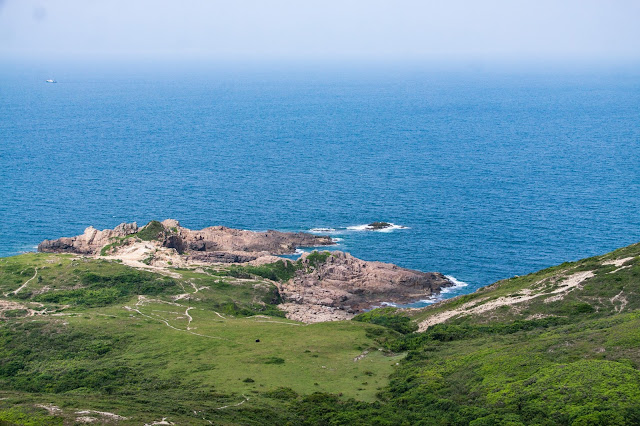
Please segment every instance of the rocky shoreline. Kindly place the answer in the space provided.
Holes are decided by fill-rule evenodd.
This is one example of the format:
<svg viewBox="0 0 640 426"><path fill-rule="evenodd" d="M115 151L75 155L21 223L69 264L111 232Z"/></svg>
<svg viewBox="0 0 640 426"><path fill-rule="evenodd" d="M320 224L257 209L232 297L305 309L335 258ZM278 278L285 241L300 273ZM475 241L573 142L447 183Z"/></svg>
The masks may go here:
<svg viewBox="0 0 640 426"><path fill-rule="evenodd" d="M181 226L177 220L168 219L162 222L153 221L141 228L135 223L122 223L114 228L100 231L92 227L87 227L82 235L51 240L45 240L38 245L38 251L43 252L84 254L91 255L99 254L104 247L118 242L122 242L128 237L136 235L141 239L160 242L162 247L175 249L179 254L216 253L249 253L247 257L254 256L254 260L262 255L272 255L293 254L298 247L310 247L327 246L335 244L331 237L314 235L300 232L296 233L275 231L257 232L235 229L219 226L208 227L201 230L192 230ZM220 256L217 261L224 262L226 256ZM232 256L227 263L237 262Z"/></svg>
<svg viewBox="0 0 640 426"><path fill-rule="evenodd" d="M273 231L257 232L215 226L196 231L183 227L176 220L168 219L162 222L153 221L143 227L138 227L136 223L123 223L114 228L100 231L90 226L82 235L43 241L38 247L39 252L68 253L117 259L130 266L141 268L152 268L170 275L172 267L188 267L218 264L241 265L273 265L279 263L296 272L285 281L275 282L285 303L280 305L289 318L304 322L316 322L348 319L358 313L386 302L404 304L427 298L455 284L441 273L416 271L381 262L364 261L341 251L304 253L296 262L276 256L294 253L297 248L329 246L335 244L331 237L311 234Z"/></svg>

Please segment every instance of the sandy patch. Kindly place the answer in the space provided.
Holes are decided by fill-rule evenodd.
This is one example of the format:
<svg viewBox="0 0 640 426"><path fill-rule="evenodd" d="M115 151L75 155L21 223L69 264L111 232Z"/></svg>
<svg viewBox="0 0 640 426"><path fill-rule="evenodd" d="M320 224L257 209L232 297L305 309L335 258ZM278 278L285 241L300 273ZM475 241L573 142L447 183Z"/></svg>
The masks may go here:
<svg viewBox="0 0 640 426"><path fill-rule="evenodd" d="M502 306L511 306L531 300L538 297L554 295L543 300L546 303L562 299L571 291L580 287L582 282L594 276L593 271L585 271L572 274L559 283L559 287L548 293L535 293L529 289L521 289L518 296L507 296L498 298L481 304L486 298L469 302L457 308L445 311L432 316L426 319L419 324L419 331L424 331L430 326L444 322L449 319L458 315L462 316L482 314L498 308ZM536 283L532 286L534 287L542 283Z"/></svg>
<svg viewBox="0 0 640 426"><path fill-rule="evenodd" d="M75 415L76 414L81 415L89 415L91 414L98 415L106 419L119 421L122 420L126 420L129 418L112 413L93 410L82 410L80 411L76 411Z"/></svg>
<svg viewBox="0 0 640 426"><path fill-rule="evenodd" d="M55 415L62 412L62 410L57 406L51 404L45 405L47 404L36 404L36 407L42 408L48 411L50 415Z"/></svg>
<svg viewBox="0 0 640 426"><path fill-rule="evenodd" d="M117 253L109 256L95 256L96 259L104 259L119 260L125 265L139 269L146 270L175 278L181 278L181 275L167 269L170 261L174 267L181 267L186 265L181 256L173 249L164 248L151 242L138 242L118 249ZM152 264L148 265L142 262L152 256L154 260Z"/></svg>
<svg viewBox="0 0 640 426"><path fill-rule="evenodd" d="M168 418L164 417L159 421L155 421L151 423L145 424L145 426L164 425L174 425L175 423L167 421L167 419Z"/></svg>
<svg viewBox="0 0 640 426"><path fill-rule="evenodd" d="M626 257L628 258L624 258L609 260L602 263L604 265L613 265L617 267L619 267L623 265L625 263L629 261L635 259L632 257Z"/></svg>
<svg viewBox="0 0 640 426"><path fill-rule="evenodd" d="M24 310L27 312L27 316L32 316L43 313L43 312L36 311L18 303L6 300L0 299L0 317L4 317L4 311L15 310Z"/></svg>

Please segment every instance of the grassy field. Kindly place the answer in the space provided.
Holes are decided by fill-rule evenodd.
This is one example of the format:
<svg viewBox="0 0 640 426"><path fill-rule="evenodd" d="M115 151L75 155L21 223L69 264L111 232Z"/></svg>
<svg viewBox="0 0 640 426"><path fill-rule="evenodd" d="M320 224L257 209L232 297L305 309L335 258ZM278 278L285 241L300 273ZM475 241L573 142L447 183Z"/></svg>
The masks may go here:
<svg viewBox="0 0 640 426"><path fill-rule="evenodd" d="M240 279L230 276L215 275L215 271L174 270L174 278L136 270L113 261L78 258L70 255L27 254L0 260L0 289L8 302L22 305L24 309L5 310L0 335L3 344L0 374L0 404L7 421L20 414L16 407L30 414L45 415L48 411L35 405L53 404L61 409L57 416L71 422L78 411L94 410L114 412L133 424L158 420L159 414L181 423L205 419L219 422L227 417L234 405L243 402L242 407L272 406L279 400L264 395L284 387L295 394L334 393L364 401L374 401L376 393L386 385L395 365L403 356L382 351L375 339L377 335L393 333L377 326L355 322L327 323L307 325L285 319L273 304L279 302L274 284L264 279ZM117 289L107 301L91 293ZM28 316L29 309L38 312L48 309L50 314ZM11 293L28 281L16 295ZM354 362L365 351L369 352Z"/></svg>
<svg viewBox="0 0 640 426"><path fill-rule="evenodd" d="M66 255L32 254L0 259L0 290L3 295L0 328L0 424L73 424L89 416L102 423L141 424L163 420L180 424L413 425L417 424L486 425L623 425L640 423L640 245L634 245L608 254L554 267L533 274L502 281L473 293L421 310L402 312L388 308L357 317L354 321L306 325L285 319L277 307L279 296L273 282L255 274L270 275L273 268L255 270L171 270L171 276L136 270L110 260L84 259ZM443 320L418 333L415 324L438 317Z"/></svg>

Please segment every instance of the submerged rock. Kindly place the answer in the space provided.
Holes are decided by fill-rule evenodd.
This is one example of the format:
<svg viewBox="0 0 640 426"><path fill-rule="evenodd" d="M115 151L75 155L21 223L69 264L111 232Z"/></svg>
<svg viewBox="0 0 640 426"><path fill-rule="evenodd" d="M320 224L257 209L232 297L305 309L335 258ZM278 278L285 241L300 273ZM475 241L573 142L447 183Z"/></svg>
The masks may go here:
<svg viewBox="0 0 640 426"><path fill-rule="evenodd" d="M392 224L385 222L373 222L369 224L368 223L367 227L372 230L379 230L388 228L392 226Z"/></svg>

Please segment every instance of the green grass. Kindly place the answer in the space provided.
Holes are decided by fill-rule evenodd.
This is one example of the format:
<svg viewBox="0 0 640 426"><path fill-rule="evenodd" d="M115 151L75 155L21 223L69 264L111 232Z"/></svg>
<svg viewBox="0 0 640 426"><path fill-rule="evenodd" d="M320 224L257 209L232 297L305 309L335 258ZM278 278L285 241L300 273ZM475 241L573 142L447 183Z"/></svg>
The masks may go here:
<svg viewBox="0 0 640 426"><path fill-rule="evenodd" d="M9 295L6 299L40 311L39 302L63 316L24 317L26 310L13 309L18 315L0 322L0 398L0 413L5 409L17 419L23 412L32 413L37 404L54 403L63 409L62 417L71 422L75 411L88 409L114 412L130 418L132 425L159 419L149 413L172 417L173 421L192 422L203 416L214 421L249 422L269 414L280 420L297 418L293 413L277 410L281 400L262 395L281 388L300 395L316 392L334 393L367 401L374 401L376 393L385 386L394 366L402 357L375 350L379 327L361 323L344 323L305 325L284 319L277 306L281 298L274 284L254 275L249 280L188 269L173 270L181 277L176 278L134 269L114 261L53 254L26 254L0 260L0 287L3 292L13 291L39 272L18 295ZM242 401L248 395L247 412L217 408ZM356 363L355 358L371 347L372 352Z"/></svg>
<svg viewBox="0 0 640 426"><path fill-rule="evenodd" d="M125 304L141 313L118 306L96 309L60 319L20 320L3 327L0 336L3 364L0 370L0 388L14 395L45 394L40 400L70 405L69 413L82 409L103 409L110 411L119 406L118 413L140 422L154 420L145 413L151 411L176 420L193 421L192 410L201 411L206 418L214 421L225 417L226 413L215 408L243 400L243 394L255 399L268 398L254 394L285 387L298 394L309 394L315 391L337 393L372 402L378 389L386 385L388 376L401 356L387 356L377 350L358 362L352 361L363 349L377 345L367 334L369 325L349 322L306 326L289 320L266 317L237 318L203 309L192 309L188 312L193 319L190 323L185 313L188 306L154 302L135 307L136 298ZM354 376L369 384L353 386ZM366 371L376 371L375 377L365 375ZM109 405L115 398L121 404ZM143 404L146 408L137 407L135 402Z"/></svg>
<svg viewBox="0 0 640 426"><path fill-rule="evenodd" d="M515 308L501 308L478 315L453 317L418 334L407 313L388 308L371 311L352 321L307 325L284 319L277 307L280 297L273 282L287 278L287 263L230 272L230 268L204 270L173 269L180 277L168 277L130 268L116 262L50 254L28 254L0 260L0 291L7 294L32 279L20 293L3 297L11 304L0 321L0 424L73 424L80 410L109 411L128 418L118 424L141 424L166 419L177 424L405 425L619 425L640 423L640 244L608 254L550 268L531 275L504 280L482 290L424 310L407 312L417 321L469 302L484 303L533 291L540 295ZM554 277L592 270L595 275L560 300L544 304L545 296L560 284ZM43 309L39 302L63 315L24 316L28 309ZM315 268L329 257L318 252L303 267ZM623 269L602 263L608 260L631 257ZM38 404L54 404L62 410L52 417Z"/></svg>
<svg viewBox="0 0 640 426"><path fill-rule="evenodd" d="M405 334L414 332L418 330L418 325L414 322L406 315L397 309L392 307L387 307L383 308L380 308L356 315L352 320L355 321L376 324L387 327L400 333Z"/></svg>
<svg viewBox="0 0 640 426"><path fill-rule="evenodd" d="M625 296L626 304L624 309L628 311L640 309L640 292L637 287L640 280L640 244L635 244L607 254L581 260L577 262L566 263L524 276L511 278L480 289L474 293L458 297L422 310L411 312L410 315L417 321L421 321L433 315L473 302L481 304L504 297L515 296L527 289L532 289L541 296L529 302L520 304L515 308L504 308L491 311L491 315L473 316L466 317L460 320L477 323L500 320L505 321L514 321L536 316L558 316L562 317L587 314L597 317L616 314L621 305L620 299L614 299L621 291ZM544 303L545 295L557 288L559 283L555 278L559 276L566 276L583 271L593 271L594 276L581 284L581 290L570 292L560 300ZM617 266L604 264L607 260L630 258L634 258L626 264L626 268L618 270Z"/></svg>

